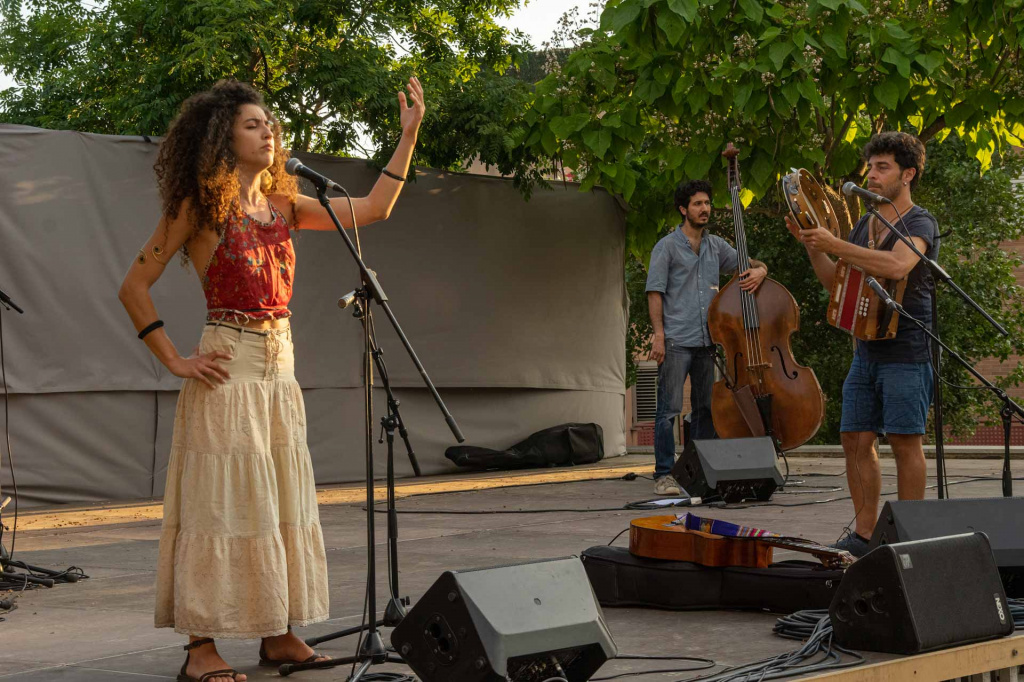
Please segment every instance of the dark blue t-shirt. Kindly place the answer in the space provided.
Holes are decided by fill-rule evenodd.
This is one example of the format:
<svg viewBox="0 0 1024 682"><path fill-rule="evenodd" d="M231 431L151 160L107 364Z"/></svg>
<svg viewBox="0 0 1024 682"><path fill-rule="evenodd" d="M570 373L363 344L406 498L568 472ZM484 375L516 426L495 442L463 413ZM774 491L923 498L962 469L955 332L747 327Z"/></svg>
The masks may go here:
<svg viewBox="0 0 1024 682"><path fill-rule="evenodd" d="M929 362L930 338L914 322L901 316L898 322L897 335L894 339L871 341L857 341L857 354L871 362L895 362L910 363ZM934 294L934 281L930 268L920 261L909 274L902 304L906 312L930 327L932 322L932 298ZM892 223L902 235L919 237L926 242L925 256L937 261L940 243L937 221L926 209L916 205L905 214L902 223L898 220ZM849 243L867 248L869 235L868 224L871 214L864 214L849 235ZM900 240L890 233L877 248L881 250L892 250Z"/></svg>

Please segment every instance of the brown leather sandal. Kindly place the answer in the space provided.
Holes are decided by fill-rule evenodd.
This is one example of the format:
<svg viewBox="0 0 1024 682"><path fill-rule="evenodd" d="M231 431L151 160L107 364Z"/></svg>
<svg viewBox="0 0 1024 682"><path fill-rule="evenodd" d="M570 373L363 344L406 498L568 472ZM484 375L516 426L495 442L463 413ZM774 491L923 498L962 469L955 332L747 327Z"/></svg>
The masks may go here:
<svg viewBox="0 0 1024 682"><path fill-rule="evenodd" d="M177 682L208 682L208 680L218 677L229 677L234 680L237 679L238 672L232 669L227 669L208 672L204 674L199 678L190 677L187 673L187 668L190 656L189 652L180 672L177 677ZM213 638L202 638L184 646L186 652L203 645L213 643Z"/></svg>
<svg viewBox="0 0 1024 682"><path fill-rule="evenodd" d="M328 659L328 656L315 652L309 657L303 661L287 659L271 659L267 658L265 647L265 643L261 642L259 653L259 665L266 667L277 667L284 664L302 664L311 663L320 658Z"/></svg>

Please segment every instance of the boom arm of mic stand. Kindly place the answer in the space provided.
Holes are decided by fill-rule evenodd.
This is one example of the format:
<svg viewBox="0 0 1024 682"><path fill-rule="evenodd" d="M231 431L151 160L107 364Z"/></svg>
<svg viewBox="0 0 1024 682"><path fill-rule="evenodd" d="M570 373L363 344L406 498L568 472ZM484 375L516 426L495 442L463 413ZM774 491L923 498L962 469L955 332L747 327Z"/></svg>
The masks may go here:
<svg viewBox="0 0 1024 682"><path fill-rule="evenodd" d="M936 277L954 290L959 296L979 313L1004 336L1008 336L1009 332L954 282L951 277L938 263L921 252L909 237L904 235L879 213L873 205L865 203L867 210L884 224L926 264Z"/></svg>
<svg viewBox="0 0 1024 682"><path fill-rule="evenodd" d="M326 194L326 188L317 187L317 195L320 203L326 210L357 264L363 282L370 296L384 311L443 415L448 426L458 442L462 443L466 440L453 416L451 415L399 324L388 304L388 300L376 278L363 261L351 239L345 231L334 211ZM349 196L350 208L352 202Z"/></svg>
<svg viewBox="0 0 1024 682"><path fill-rule="evenodd" d="M1004 390L996 386L957 353L951 349L923 323L906 312L900 304L889 298L885 303L891 308L913 322L946 351L946 352L964 367L991 392L1003 402L1002 414L1004 419L1004 423L1009 424L1009 418L1015 414L1019 419L1024 420L1024 409L1011 398L1007 394ZM1007 438L1003 474L1003 490L1004 496L1008 497L1012 495L1012 479L1010 474L1009 455L1009 442Z"/></svg>

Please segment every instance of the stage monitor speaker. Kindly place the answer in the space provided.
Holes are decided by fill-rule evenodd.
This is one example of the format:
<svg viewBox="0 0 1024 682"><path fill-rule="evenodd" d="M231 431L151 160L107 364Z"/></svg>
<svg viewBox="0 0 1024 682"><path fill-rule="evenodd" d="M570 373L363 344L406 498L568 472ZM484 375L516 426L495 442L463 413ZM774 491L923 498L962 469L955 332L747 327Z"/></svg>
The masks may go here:
<svg viewBox="0 0 1024 682"><path fill-rule="evenodd" d="M988 538L1008 597L1024 597L1024 498L1016 497L1009 498L995 497L991 498L907 500L886 502L879 517L869 547L874 548L881 545L972 532L984 532Z"/></svg>
<svg viewBox="0 0 1024 682"><path fill-rule="evenodd" d="M422 682L541 682L552 679L584 682L617 651L581 561L576 556L539 562L463 571L449 571L442 574L393 631L391 640L394 647Z"/></svg>
<svg viewBox="0 0 1024 682"><path fill-rule="evenodd" d="M688 442L672 471L672 475L691 496L705 498L717 495L727 502L736 502L748 499L763 501L769 500L776 489L784 483L784 479L773 442L769 437L693 440Z"/></svg>
<svg viewBox="0 0 1024 682"><path fill-rule="evenodd" d="M914 654L1001 637L1013 633L1014 625L988 540L982 532L880 546L848 567L829 609L836 644L850 649L902 654Z"/></svg>

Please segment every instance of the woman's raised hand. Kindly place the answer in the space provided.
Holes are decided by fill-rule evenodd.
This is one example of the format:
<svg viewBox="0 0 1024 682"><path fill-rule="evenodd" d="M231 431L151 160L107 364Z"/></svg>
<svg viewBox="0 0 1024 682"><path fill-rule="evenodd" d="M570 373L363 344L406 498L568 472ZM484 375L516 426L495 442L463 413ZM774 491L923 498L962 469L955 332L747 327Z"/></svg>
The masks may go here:
<svg viewBox="0 0 1024 682"><path fill-rule="evenodd" d="M414 75L408 82L408 88L409 94L407 99L405 91L399 92L398 97L400 108L400 118L403 135L416 135L424 115L425 108L422 85Z"/></svg>

